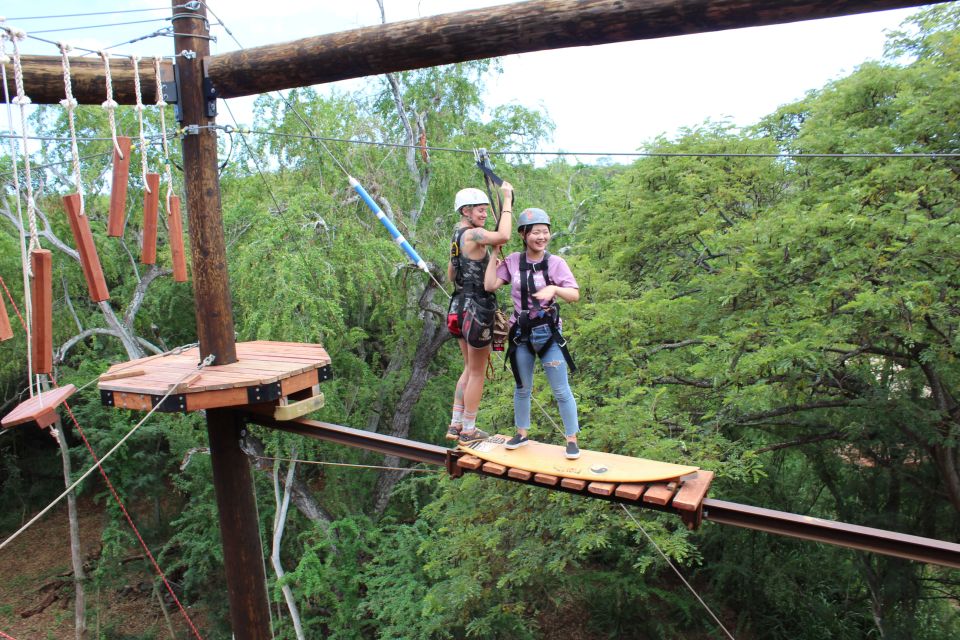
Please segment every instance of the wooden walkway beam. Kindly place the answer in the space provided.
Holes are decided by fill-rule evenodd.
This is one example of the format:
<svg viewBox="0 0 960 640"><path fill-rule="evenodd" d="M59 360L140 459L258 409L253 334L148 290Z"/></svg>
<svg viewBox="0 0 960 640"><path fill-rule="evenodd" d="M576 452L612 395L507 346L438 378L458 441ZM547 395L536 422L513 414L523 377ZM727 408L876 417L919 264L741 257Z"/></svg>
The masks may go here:
<svg viewBox="0 0 960 640"><path fill-rule="evenodd" d="M369 27L210 56L208 72L220 98L230 98L361 77L535 51L649 39L834 17L937 3L926 0L534 0ZM34 103L56 104L64 97L60 56L24 56L24 88ZM80 58L71 62L73 93L81 104L100 104L104 98L101 63ZM120 104L133 104L132 73L118 63L113 79L115 98ZM152 101L153 69L141 69L146 102ZM612 81L618 78L619 70L608 70Z"/></svg>

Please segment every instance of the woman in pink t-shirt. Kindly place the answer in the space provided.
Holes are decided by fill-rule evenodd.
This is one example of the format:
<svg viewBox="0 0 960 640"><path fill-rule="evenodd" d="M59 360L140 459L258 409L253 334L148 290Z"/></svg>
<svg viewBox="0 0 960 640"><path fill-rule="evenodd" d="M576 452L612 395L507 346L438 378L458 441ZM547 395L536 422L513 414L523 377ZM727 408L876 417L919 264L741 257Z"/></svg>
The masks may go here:
<svg viewBox="0 0 960 640"><path fill-rule="evenodd" d="M546 251L550 238L550 222L545 210L529 207L518 216L517 228L524 244L524 251L509 254L502 262L491 260L486 269L484 283L486 290L491 292L505 284L510 284L514 310L510 321L509 356L516 383L514 400L516 435L505 444L506 449L514 449L527 444L530 419L532 383L535 360L539 356L563 421L566 440L566 457L572 459L580 457L577 439L579 428L576 402L568 381L568 369L573 370L573 361L566 349L566 340L562 337L556 298L572 303L580 299L579 286L565 260Z"/></svg>

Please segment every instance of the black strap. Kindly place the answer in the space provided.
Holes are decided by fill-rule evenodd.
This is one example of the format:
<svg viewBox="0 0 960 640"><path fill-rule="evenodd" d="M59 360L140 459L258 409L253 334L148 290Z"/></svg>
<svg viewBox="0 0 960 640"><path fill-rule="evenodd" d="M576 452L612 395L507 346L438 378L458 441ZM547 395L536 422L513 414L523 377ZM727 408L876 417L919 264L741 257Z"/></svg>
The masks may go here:
<svg viewBox="0 0 960 640"><path fill-rule="evenodd" d="M509 333L507 357L518 388L522 388L516 357L516 349L525 344L532 354L542 359L552 344L556 343L560 349L571 373L576 371L575 363L567 347L567 341L562 335L559 328L559 308L554 300L543 309L539 301L529 295L530 291L538 291L533 277L536 271L542 271L546 287L552 284L548 274L549 253L545 252L543 260L536 264L527 262L525 252L520 255L521 311ZM551 336L538 350L533 347L531 337L531 328L545 324L550 326ZM538 312L536 318L530 318L530 310ZM534 304L531 310L530 301Z"/></svg>
<svg viewBox="0 0 960 640"><path fill-rule="evenodd" d="M460 227L455 231L454 238L451 244L450 253L450 261L454 268L454 280L455 288L459 290L463 288L463 281L460 264L461 247L460 246L461 239L468 227Z"/></svg>
<svg viewBox="0 0 960 640"><path fill-rule="evenodd" d="M503 208L502 198L500 192L493 187L501 187L504 181L494 172L486 149L481 148L475 150L475 154L476 166L481 170L484 175L485 188L492 207L496 223L495 227L495 231L499 230L500 219Z"/></svg>

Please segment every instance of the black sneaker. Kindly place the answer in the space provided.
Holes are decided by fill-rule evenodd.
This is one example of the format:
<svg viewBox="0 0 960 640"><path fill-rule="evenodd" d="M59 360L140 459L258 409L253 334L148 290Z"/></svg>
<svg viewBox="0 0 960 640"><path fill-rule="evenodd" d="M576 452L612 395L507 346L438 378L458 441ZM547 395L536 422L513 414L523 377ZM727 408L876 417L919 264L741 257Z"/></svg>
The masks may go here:
<svg viewBox="0 0 960 640"><path fill-rule="evenodd" d="M459 438L462 427L462 424L458 423L451 423L449 426L445 436L446 439L451 440L456 440Z"/></svg>
<svg viewBox="0 0 960 640"><path fill-rule="evenodd" d="M459 435L458 440L459 444L469 444L489 438L489 434L481 429L473 429L475 430L469 431L462 430Z"/></svg>
<svg viewBox="0 0 960 640"><path fill-rule="evenodd" d="M580 450L576 442L568 441L566 444L565 457L568 459L576 459L580 457Z"/></svg>
<svg viewBox="0 0 960 640"><path fill-rule="evenodd" d="M504 447L509 450L513 450L525 445L528 444L529 440L528 437L517 433L509 440L504 444Z"/></svg>

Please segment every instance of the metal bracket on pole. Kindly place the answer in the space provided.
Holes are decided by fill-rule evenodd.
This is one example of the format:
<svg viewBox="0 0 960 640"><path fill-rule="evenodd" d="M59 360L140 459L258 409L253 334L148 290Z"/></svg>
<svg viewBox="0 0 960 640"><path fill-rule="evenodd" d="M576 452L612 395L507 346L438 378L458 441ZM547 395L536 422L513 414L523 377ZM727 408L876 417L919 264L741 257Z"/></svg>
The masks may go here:
<svg viewBox="0 0 960 640"><path fill-rule="evenodd" d="M205 57L202 62L203 74L202 88L205 106L205 115L210 118L215 118L217 115L217 102L218 94L217 90L209 76L209 57Z"/></svg>

